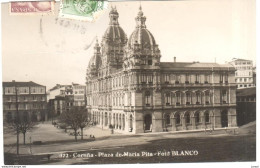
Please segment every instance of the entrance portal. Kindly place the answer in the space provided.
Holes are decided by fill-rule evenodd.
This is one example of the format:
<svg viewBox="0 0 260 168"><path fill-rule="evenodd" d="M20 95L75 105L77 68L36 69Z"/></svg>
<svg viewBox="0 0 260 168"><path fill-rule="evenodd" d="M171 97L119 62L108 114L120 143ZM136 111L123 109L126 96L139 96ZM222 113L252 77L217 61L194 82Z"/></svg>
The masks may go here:
<svg viewBox="0 0 260 168"><path fill-rule="evenodd" d="M150 114L146 114L144 118L144 127L145 131L151 131L152 127L152 118Z"/></svg>
<svg viewBox="0 0 260 168"><path fill-rule="evenodd" d="M227 110L225 110L221 112L221 123L222 127L228 127L228 114Z"/></svg>

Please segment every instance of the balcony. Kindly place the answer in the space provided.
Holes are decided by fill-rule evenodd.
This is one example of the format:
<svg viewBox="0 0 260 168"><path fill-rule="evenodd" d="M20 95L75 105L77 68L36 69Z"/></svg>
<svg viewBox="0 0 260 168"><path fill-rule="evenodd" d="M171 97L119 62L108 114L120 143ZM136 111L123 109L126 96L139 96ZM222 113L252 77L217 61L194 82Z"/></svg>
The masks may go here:
<svg viewBox="0 0 260 168"><path fill-rule="evenodd" d="M185 81L185 84L189 84L190 82L189 81Z"/></svg>
<svg viewBox="0 0 260 168"><path fill-rule="evenodd" d="M186 105L191 105L191 103L190 102L186 102Z"/></svg>
<svg viewBox="0 0 260 168"><path fill-rule="evenodd" d="M176 106L180 106L180 102L176 102Z"/></svg>
<svg viewBox="0 0 260 168"><path fill-rule="evenodd" d="M200 105L201 103L200 102L196 102L196 105Z"/></svg>
<svg viewBox="0 0 260 168"><path fill-rule="evenodd" d="M175 81L175 84L179 84L179 81Z"/></svg>
<svg viewBox="0 0 260 168"><path fill-rule="evenodd" d="M199 81L195 81L195 84L199 84Z"/></svg>

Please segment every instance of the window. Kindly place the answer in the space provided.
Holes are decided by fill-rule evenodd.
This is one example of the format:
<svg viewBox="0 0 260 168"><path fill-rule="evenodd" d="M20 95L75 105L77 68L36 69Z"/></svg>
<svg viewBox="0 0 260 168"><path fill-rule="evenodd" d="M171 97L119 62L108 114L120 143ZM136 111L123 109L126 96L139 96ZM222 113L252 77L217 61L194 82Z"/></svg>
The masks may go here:
<svg viewBox="0 0 260 168"><path fill-rule="evenodd" d="M186 113L185 116L185 122L186 124L190 124L191 122L190 118L190 114L188 113Z"/></svg>
<svg viewBox="0 0 260 168"><path fill-rule="evenodd" d="M148 81L149 83L153 83L153 77L151 73L148 77Z"/></svg>
<svg viewBox="0 0 260 168"><path fill-rule="evenodd" d="M208 105L210 104L210 95L209 91L206 91L205 94L205 104Z"/></svg>
<svg viewBox="0 0 260 168"><path fill-rule="evenodd" d="M225 83L228 83L228 74L226 72L225 77Z"/></svg>
<svg viewBox="0 0 260 168"><path fill-rule="evenodd" d="M196 74L195 77L195 84L198 84L200 80L200 78L199 74Z"/></svg>
<svg viewBox="0 0 260 168"><path fill-rule="evenodd" d="M208 123L210 122L209 112L205 112L204 116L205 114L205 122Z"/></svg>
<svg viewBox="0 0 260 168"><path fill-rule="evenodd" d="M209 79L210 75L205 75L205 77L204 81L205 79L204 83L207 84L209 83Z"/></svg>
<svg viewBox="0 0 260 168"><path fill-rule="evenodd" d="M176 114L176 124L180 124L181 123L180 114L178 114L180 113Z"/></svg>
<svg viewBox="0 0 260 168"><path fill-rule="evenodd" d="M219 83L223 83L223 74L221 72L220 76L220 80Z"/></svg>
<svg viewBox="0 0 260 168"><path fill-rule="evenodd" d="M170 120L170 116L171 115L167 114L165 119L166 121L166 125L170 125L171 124Z"/></svg>
<svg viewBox="0 0 260 168"><path fill-rule="evenodd" d="M169 106L170 104L170 93L169 92L165 94L165 98L166 106Z"/></svg>
<svg viewBox="0 0 260 168"><path fill-rule="evenodd" d="M187 74L185 76L185 84L189 84L190 82L190 76L191 75Z"/></svg>
<svg viewBox="0 0 260 168"><path fill-rule="evenodd" d="M176 77L175 84L179 84L180 82L180 75L176 75Z"/></svg>
<svg viewBox="0 0 260 168"><path fill-rule="evenodd" d="M177 91L176 96L176 106L179 106L180 104L180 98L181 100L180 96L181 96L179 91L178 93Z"/></svg>
<svg viewBox="0 0 260 168"><path fill-rule="evenodd" d="M142 74L141 77L141 83L146 83L146 78L145 74Z"/></svg>
<svg viewBox="0 0 260 168"><path fill-rule="evenodd" d="M191 94L192 93L188 92L186 94L186 105L190 105L191 103Z"/></svg>
<svg viewBox="0 0 260 168"><path fill-rule="evenodd" d="M201 100L201 96L200 92L196 92L196 105L199 105Z"/></svg>
<svg viewBox="0 0 260 168"><path fill-rule="evenodd" d="M151 96L149 91L146 91L145 96L145 100L146 106L150 106L150 100Z"/></svg>
<svg viewBox="0 0 260 168"><path fill-rule="evenodd" d="M222 102L223 104L227 103L227 91L226 90L222 90Z"/></svg>
<svg viewBox="0 0 260 168"><path fill-rule="evenodd" d="M165 83L168 84L169 84L169 74L165 74Z"/></svg>
<svg viewBox="0 0 260 168"><path fill-rule="evenodd" d="M152 60L148 60L148 65L152 65Z"/></svg>
<svg viewBox="0 0 260 168"><path fill-rule="evenodd" d="M197 112L195 114L195 123L200 123L200 114L201 113Z"/></svg>

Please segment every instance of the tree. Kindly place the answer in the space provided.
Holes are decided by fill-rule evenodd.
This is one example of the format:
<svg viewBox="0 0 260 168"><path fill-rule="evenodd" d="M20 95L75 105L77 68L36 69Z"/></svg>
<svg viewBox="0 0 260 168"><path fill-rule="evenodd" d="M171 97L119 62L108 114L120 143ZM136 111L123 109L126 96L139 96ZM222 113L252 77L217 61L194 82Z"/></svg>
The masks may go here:
<svg viewBox="0 0 260 168"><path fill-rule="evenodd" d="M33 128L35 128L33 127L37 124L36 122L31 120L30 118L26 117L20 122L19 127L19 129L23 135L24 144L23 142L24 146L25 144L25 140L26 134L28 131L29 130Z"/></svg>
<svg viewBox="0 0 260 168"><path fill-rule="evenodd" d="M23 117L19 116L20 117L19 120L16 116L14 119L8 118L10 117L6 118L5 122L8 126L11 129L15 131L17 131L18 134L21 133L23 134L23 144L25 144L26 140L26 134L28 131L29 130L33 129L36 124L37 126L37 121L31 120L33 119L29 117L28 113L23 113Z"/></svg>
<svg viewBox="0 0 260 168"><path fill-rule="evenodd" d="M77 141L77 131L80 127L81 131L81 139L83 139L83 128L87 126L88 119L86 109L85 109L78 107L73 107L68 110L64 112L60 115L60 122L63 123L64 123L69 126L74 130L75 141Z"/></svg>

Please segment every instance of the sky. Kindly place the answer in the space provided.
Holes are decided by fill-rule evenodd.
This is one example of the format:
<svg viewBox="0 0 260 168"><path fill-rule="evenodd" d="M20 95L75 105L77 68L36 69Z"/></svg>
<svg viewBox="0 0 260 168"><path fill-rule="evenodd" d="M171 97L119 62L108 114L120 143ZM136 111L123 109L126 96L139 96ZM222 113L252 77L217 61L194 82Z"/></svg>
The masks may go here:
<svg viewBox="0 0 260 168"><path fill-rule="evenodd" d="M94 39L97 35L99 42L108 26L110 5L116 5L119 15L119 23L129 38L135 27L135 18L137 15L140 2L110 2L108 8L94 23L62 18L58 17L59 3L55 4L55 15L51 15L9 16L8 4L2 4L2 73L3 81L32 81L44 85L49 89L58 84L85 83L85 79L86 69L90 58L93 54ZM178 1L142 1L141 3L144 14L147 18L146 22L147 28L153 35L161 51L161 62L173 61L173 56L177 57L177 62L189 62L196 61L224 63L230 61L234 58L242 58L256 61L256 22L255 0L180 0Z"/></svg>

